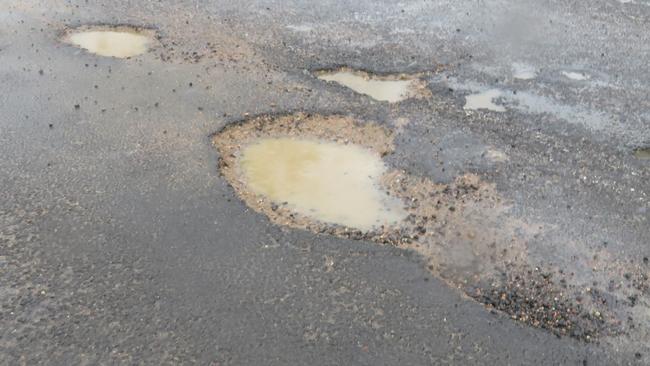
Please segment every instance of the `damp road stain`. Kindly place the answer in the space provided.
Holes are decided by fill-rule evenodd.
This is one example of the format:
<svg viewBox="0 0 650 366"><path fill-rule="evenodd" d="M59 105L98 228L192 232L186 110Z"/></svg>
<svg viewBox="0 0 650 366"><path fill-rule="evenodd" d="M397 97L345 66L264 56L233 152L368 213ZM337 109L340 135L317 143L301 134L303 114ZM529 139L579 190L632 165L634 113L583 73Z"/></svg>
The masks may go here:
<svg viewBox="0 0 650 366"><path fill-rule="evenodd" d="M502 94L500 90L496 89L491 89L477 94L472 94L465 97L466 102L463 108L466 110L477 110L484 109L493 111L498 112L504 112L507 110L501 105L494 103L494 99L499 98Z"/></svg>
<svg viewBox="0 0 650 366"><path fill-rule="evenodd" d="M99 28L79 29L68 32L63 39L66 42L94 54L107 57L127 58L139 55L147 52L152 43L152 35L150 31L142 30L126 27L117 27L113 28Z"/></svg>
<svg viewBox="0 0 650 366"><path fill-rule="evenodd" d="M601 131L605 130L614 134L621 134L617 127L618 121L612 114L599 110L595 110L589 106L580 104L565 104L560 101L550 97L529 92L522 90L517 90L517 93L506 93L497 89L491 89L499 91L499 98L511 108L523 113L540 114L548 114L569 124L578 124L594 131ZM490 85L471 82L460 82L454 78L449 78L444 82L450 87L460 90L476 93L490 89ZM486 101L484 93L470 95L470 97L477 95L481 95L479 104L494 104L494 101ZM466 104L465 109L469 108Z"/></svg>
<svg viewBox="0 0 650 366"><path fill-rule="evenodd" d="M411 98L419 98L431 95L425 84L425 83L416 76L403 74L399 75L378 76L364 72L347 69L332 71L320 71L315 74L321 80L337 83L351 89L360 94L366 95L378 101L384 101L392 103L399 102Z"/></svg>
<svg viewBox="0 0 650 366"><path fill-rule="evenodd" d="M241 166L246 183L252 191L268 198L277 204L285 204L291 209L300 214L323 222L337 224L361 230L370 230L374 227L396 224L406 216L400 201L387 195L379 186L379 180L386 171L386 167L377 153L355 145L347 145L321 141L289 138L266 138L252 144L243 150L241 156Z"/></svg>

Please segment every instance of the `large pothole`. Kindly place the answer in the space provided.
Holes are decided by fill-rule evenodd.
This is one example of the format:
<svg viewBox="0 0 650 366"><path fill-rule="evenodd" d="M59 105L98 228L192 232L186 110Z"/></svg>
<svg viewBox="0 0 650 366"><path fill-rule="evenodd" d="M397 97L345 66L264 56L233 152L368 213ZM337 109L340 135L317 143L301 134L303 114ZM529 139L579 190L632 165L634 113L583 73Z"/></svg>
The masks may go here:
<svg viewBox="0 0 650 366"><path fill-rule="evenodd" d="M393 150L393 132L374 123L361 123L349 117L296 114L278 117L262 116L228 126L214 136L213 142L220 155L220 170L239 196L251 207L264 214L275 224L348 238L368 240L417 251L425 257L430 271L476 300L526 324L584 340L593 340L604 335L614 335L632 327L629 312L619 311L609 299L635 299L632 305L647 304L647 274L638 268L623 279L630 283L624 288L594 288L593 284L607 278L618 278L628 265L602 253L597 256L585 247L577 250L583 257L575 259L595 268L602 265L603 271L598 275L585 270L578 275L549 264L543 265L529 258L528 245L543 230L542 225L526 223L510 215L508 206L494 186L471 174L459 176L451 184L441 184L394 169L387 169L380 158Z"/></svg>
<svg viewBox="0 0 650 366"><path fill-rule="evenodd" d="M64 33L62 40L67 43L83 49L94 54L107 57L128 58L136 56L145 53L154 43L154 37L155 33L153 30L126 26L100 26L98 27L82 27L69 30Z"/></svg>

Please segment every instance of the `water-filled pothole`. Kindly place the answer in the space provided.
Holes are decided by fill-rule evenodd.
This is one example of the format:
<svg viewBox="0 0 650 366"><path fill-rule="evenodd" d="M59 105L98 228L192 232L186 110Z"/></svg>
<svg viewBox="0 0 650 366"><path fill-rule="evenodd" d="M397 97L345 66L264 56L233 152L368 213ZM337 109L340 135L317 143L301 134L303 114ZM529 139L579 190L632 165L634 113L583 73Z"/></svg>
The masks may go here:
<svg viewBox="0 0 650 366"><path fill-rule="evenodd" d="M497 309L526 324L588 341L599 336L617 334L628 315L626 311L616 312L603 300L603 296L643 298L645 285L615 289L604 288L585 297L585 288L592 288L594 282L605 283L629 266L600 251L597 256L587 247L573 242L565 243L565 247L575 247L576 261L588 262L589 269L573 268L570 275L559 265L541 264L529 256L529 245L540 233L541 225L525 222L510 215L508 205L492 185L471 174L459 176L451 184L437 184L424 177L414 176L403 171L386 169L380 158L393 150L394 132L373 123L363 123L347 117L297 114L284 116L261 116L228 126L214 136L213 142L219 153L219 166L222 174L246 204L280 225L348 238L367 240L413 250L425 257L430 271L483 304ZM631 282L646 278L642 273L632 272ZM590 270L596 265L607 269L596 274ZM358 207L372 212L355 213ZM347 184L357 187L348 191ZM377 192L387 197L378 199ZM313 197L310 191L321 192Z"/></svg>
<svg viewBox="0 0 650 366"><path fill-rule="evenodd" d="M351 144L347 145L324 141L289 138L264 138L244 148L241 155L241 167L246 183L253 192L264 196L278 204L283 204L300 214L323 222L337 224L366 231L384 225L394 225L405 217L402 203L386 194L379 186L379 180L385 172L386 168L378 154L370 150Z"/></svg>
<svg viewBox="0 0 650 366"><path fill-rule="evenodd" d="M153 43L154 32L152 30L135 28L124 26L117 26L115 27L107 27L79 28L67 31L63 37L63 41L90 52L101 56L121 58L127 58L139 55L145 53Z"/></svg>
<svg viewBox="0 0 650 366"><path fill-rule="evenodd" d="M634 156L640 159L650 159L650 147L646 147L648 148L641 148L635 149L634 154Z"/></svg>
<svg viewBox="0 0 650 366"><path fill-rule="evenodd" d="M332 71L319 71L315 73L319 79L330 82L335 82L349 88L358 93L366 95L378 101L386 101L392 103L398 102L410 98L420 98L430 96L430 91L426 88L426 84L416 75L399 74L395 75L386 75L382 76L370 74L366 72L346 68Z"/></svg>
<svg viewBox="0 0 650 366"><path fill-rule="evenodd" d="M465 97L466 102L463 108L466 110L474 110L485 109L498 112L504 112L506 111L505 107L494 103L494 99L498 98L501 94L501 91L497 89L491 89L486 91L479 93L469 95Z"/></svg>

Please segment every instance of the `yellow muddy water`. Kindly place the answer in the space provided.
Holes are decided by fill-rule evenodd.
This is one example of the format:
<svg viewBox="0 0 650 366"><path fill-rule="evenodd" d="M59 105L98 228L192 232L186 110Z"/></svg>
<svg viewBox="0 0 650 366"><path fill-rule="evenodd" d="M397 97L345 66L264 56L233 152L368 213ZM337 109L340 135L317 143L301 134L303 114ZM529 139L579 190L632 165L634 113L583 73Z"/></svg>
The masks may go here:
<svg viewBox="0 0 650 366"><path fill-rule="evenodd" d="M336 71L321 74L317 77L322 80L336 82L353 90L358 93L370 96L372 98L379 101L398 102L414 95L414 88L415 80L390 80L379 78L374 78L370 76L366 76L350 71Z"/></svg>
<svg viewBox="0 0 650 366"><path fill-rule="evenodd" d="M68 36L68 41L73 44L90 52L102 56L122 58L126 58L138 55L146 52L150 41L149 37L135 32L101 31L83 31L81 32L73 33Z"/></svg>
<svg viewBox="0 0 650 366"><path fill-rule="evenodd" d="M245 148L240 156L240 165L247 184L253 192L265 196L278 204L286 203L289 209L323 222L338 224L362 230L370 230L381 225L397 223L405 217L405 212L400 201L387 195L380 187L379 180L387 169L378 154L356 145L344 145L325 141L286 138L265 138Z"/></svg>

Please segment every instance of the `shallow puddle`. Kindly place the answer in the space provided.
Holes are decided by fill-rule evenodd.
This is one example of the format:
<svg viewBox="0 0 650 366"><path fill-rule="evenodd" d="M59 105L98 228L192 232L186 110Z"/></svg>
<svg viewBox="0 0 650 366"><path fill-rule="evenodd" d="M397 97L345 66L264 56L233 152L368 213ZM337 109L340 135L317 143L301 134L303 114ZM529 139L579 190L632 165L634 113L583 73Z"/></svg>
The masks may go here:
<svg viewBox="0 0 650 366"><path fill-rule="evenodd" d="M71 32L66 35L65 41L87 51L101 56L123 58L127 58L142 54L147 51L152 39L148 34L130 28L123 27L112 29L90 29Z"/></svg>
<svg viewBox="0 0 650 366"><path fill-rule="evenodd" d="M325 81L332 81L349 88L358 93L366 95L378 101L397 102L410 98L421 96L426 92L424 85L417 77L405 75L395 76L376 76L363 72L344 69L342 70L321 72L317 73L318 78Z"/></svg>
<svg viewBox="0 0 650 366"><path fill-rule="evenodd" d="M650 159L650 148L639 148L634 151L635 158L636 157L640 159Z"/></svg>
<svg viewBox="0 0 650 366"><path fill-rule="evenodd" d="M485 153L485 157L494 162L504 162L508 160L509 159L507 154L502 151L491 148L488 148Z"/></svg>
<svg viewBox="0 0 650 366"><path fill-rule="evenodd" d="M379 188L379 179L385 173L386 167L377 154L355 145L348 145L312 140L285 138L261 139L245 148L241 156L241 167L248 186L256 193L264 196L279 204L286 203L288 207L299 213L321 221L363 230L367 230L386 224L395 224L404 217L405 213L399 200L392 198Z"/></svg>
<svg viewBox="0 0 650 366"><path fill-rule="evenodd" d="M578 72L566 71L562 71L562 75L563 75L568 78L574 80L585 80L589 79L589 76L583 73Z"/></svg>
<svg viewBox="0 0 650 366"><path fill-rule="evenodd" d="M493 100L501 95L501 91L495 89L491 89L484 92L479 93L466 96L466 102L463 108L466 110L474 110L485 109L498 112L504 112L507 110L502 105L495 104Z"/></svg>

